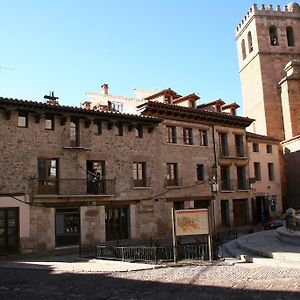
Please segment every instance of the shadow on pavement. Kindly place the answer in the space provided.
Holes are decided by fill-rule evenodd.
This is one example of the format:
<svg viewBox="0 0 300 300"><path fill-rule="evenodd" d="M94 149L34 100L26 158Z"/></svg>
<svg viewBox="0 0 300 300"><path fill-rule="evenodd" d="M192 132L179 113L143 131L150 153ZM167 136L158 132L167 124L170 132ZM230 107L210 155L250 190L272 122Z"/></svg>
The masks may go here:
<svg viewBox="0 0 300 300"><path fill-rule="evenodd" d="M240 288L235 289L208 285L200 286L189 284L167 283L137 280L131 280L112 277L108 274L85 274L63 273L53 273L51 269L38 270L32 269L10 269L0 268L0 299L87 299L120 299L124 300L129 299L173 299L186 299L190 300L195 299L261 299L265 300L284 299L300 299L300 292L271 291L255 290L248 290Z"/></svg>

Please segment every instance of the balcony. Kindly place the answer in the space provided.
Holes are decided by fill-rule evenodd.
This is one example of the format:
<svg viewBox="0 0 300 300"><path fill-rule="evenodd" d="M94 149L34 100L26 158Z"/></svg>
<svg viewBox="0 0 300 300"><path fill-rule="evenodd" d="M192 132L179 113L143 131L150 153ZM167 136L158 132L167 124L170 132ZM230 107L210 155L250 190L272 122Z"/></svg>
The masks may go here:
<svg viewBox="0 0 300 300"><path fill-rule="evenodd" d="M224 191L233 191L234 189L234 185L232 180L226 179L225 180L221 180L220 186L221 188L222 193Z"/></svg>
<svg viewBox="0 0 300 300"><path fill-rule="evenodd" d="M131 184L132 188L148 188L150 187L150 183L151 179L150 178L146 178L138 179L131 178Z"/></svg>
<svg viewBox="0 0 300 300"><path fill-rule="evenodd" d="M222 192L226 192L241 191L249 191L250 189L250 184L248 179L244 180L240 179L242 180L225 180L221 181L220 185L221 189Z"/></svg>
<svg viewBox="0 0 300 300"><path fill-rule="evenodd" d="M164 186L167 187L179 187L183 185L183 181L182 178L175 178L173 179L165 178Z"/></svg>
<svg viewBox="0 0 300 300"><path fill-rule="evenodd" d="M247 153L245 147L233 146L220 145L219 152L219 157L222 158L247 158Z"/></svg>
<svg viewBox="0 0 300 300"><path fill-rule="evenodd" d="M88 181L85 179L71 179L32 179L31 184L34 196L56 195L65 196L80 196L110 195L115 195L116 179L101 179L94 182L92 181Z"/></svg>

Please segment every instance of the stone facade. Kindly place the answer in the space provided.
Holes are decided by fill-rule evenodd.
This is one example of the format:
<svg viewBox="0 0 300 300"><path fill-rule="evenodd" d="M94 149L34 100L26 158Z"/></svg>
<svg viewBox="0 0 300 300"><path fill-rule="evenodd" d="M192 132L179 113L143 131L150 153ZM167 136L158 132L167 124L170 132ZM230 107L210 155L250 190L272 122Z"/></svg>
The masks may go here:
<svg viewBox="0 0 300 300"><path fill-rule="evenodd" d="M215 231L222 226L225 216L221 200L228 200L228 225L234 225L239 214L234 211L235 202L243 199L247 212L243 224L250 224L252 219L251 212L250 190L246 184L240 190L237 185L237 166L241 166L248 175L248 155L238 157L235 153L235 136L241 136L242 147L246 149L246 138L245 127L252 123L251 119L215 112L154 102L145 102L141 116L63 106L37 102L0 98L0 128L1 138L0 183L0 212L11 208L18 212L19 231L15 233L20 242L19 249L24 252L54 249L56 247L80 244L84 245L101 243L107 240L126 238L139 239L171 235L171 208L198 208L211 206L213 210L214 226ZM220 189L213 194L211 188L212 183L221 185L221 166L229 166L230 179L233 183L228 190ZM220 155L220 132L227 135L230 155L226 157ZM89 175L97 173L91 167L97 166L102 175L89 181ZM175 127L176 142L170 142L170 127ZM154 112L156 105L161 105L158 112ZM249 176L240 179L246 182ZM172 181L173 174L177 179Z"/></svg>

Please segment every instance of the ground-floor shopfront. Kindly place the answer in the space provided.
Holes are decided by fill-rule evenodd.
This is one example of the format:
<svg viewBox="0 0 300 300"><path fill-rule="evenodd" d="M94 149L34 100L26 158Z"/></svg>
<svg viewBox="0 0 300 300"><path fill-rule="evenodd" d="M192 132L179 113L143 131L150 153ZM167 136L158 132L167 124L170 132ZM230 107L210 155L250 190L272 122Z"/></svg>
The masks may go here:
<svg viewBox="0 0 300 300"><path fill-rule="evenodd" d="M143 201L114 201L98 205L94 203L87 203L90 205L65 205L60 204L55 207L48 207L41 204L33 204L26 200L26 195L16 197L0 197L0 240L2 253L7 253L19 250L24 253L37 251L50 250L60 247L66 247L82 245L95 245L108 241L128 239L144 239L158 237L171 237L172 231L171 208L179 209L210 208L214 228L218 230L219 223L223 227L243 226L252 224L252 214L251 199L244 198L238 199L211 199L211 197L192 197L186 198L182 197L166 198Z"/></svg>

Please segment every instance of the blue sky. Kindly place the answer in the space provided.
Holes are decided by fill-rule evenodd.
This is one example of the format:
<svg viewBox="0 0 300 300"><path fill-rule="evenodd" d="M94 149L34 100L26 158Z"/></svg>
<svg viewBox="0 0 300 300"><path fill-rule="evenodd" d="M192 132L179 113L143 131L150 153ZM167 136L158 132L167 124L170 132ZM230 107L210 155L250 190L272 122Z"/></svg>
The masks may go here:
<svg viewBox="0 0 300 300"><path fill-rule="evenodd" d="M14 98L43 101L43 96L53 90L60 99L60 104L77 106L86 99L86 91L98 92L102 83L108 83L112 95L132 96L133 88L152 89L163 89L169 87L181 94L196 93L201 97L201 103L221 97L225 102L235 101L242 104L235 36L235 28L254 1L242 0L225 1L221 0L210 1L194 0L20 0L0 0L0 35L1 39L0 56L0 96ZM286 1L264 3L287 5Z"/></svg>

